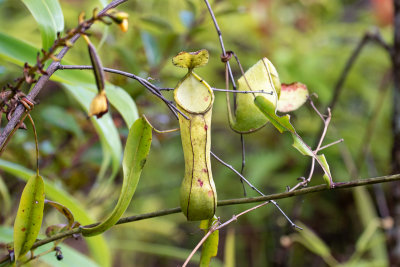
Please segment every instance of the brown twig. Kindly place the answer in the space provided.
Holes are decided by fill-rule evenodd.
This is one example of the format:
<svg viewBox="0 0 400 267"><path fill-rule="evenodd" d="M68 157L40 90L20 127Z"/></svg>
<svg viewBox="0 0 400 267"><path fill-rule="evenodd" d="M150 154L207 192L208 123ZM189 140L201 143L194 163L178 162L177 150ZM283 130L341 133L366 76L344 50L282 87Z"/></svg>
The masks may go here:
<svg viewBox="0 0 400 267"><path fill-rule="evenodd" d="M134 79L136 80L152 93L157 97L161 99L171 110L174 114L177 119L177 113L181 114L184 118L188 119L188 117L177 108L172 102L168 100L161 94L160 89L151 83L149 81L134 74L114 69L107 68L103 68L104 71L117 74ZM58 68L60 70L88 70L93 68L92 66L82 65L59 65Z"/></svg>
<svg viewBox="0 0 400 267"><path fill-rule="evenodd" d="M71 38L69 40L69 45L64 47L58 54L55 59L43 73L27 96L29 100L33 101L56 70L57 70L59 64L58 61L62 59L69 50L71 45L73 44L80 38L81 34L89 29L94 22L90 22ZM9 136L17 126L20 122L20 120L23 115L25 111L25 108L21 103L15 110L10 120L4 129L0 136L0 147L5 147L5 143L9 138ZM121 4L128 0L114 0L108 5L98 13L98 16L102 16L109 10L116 7Z"/></svg>

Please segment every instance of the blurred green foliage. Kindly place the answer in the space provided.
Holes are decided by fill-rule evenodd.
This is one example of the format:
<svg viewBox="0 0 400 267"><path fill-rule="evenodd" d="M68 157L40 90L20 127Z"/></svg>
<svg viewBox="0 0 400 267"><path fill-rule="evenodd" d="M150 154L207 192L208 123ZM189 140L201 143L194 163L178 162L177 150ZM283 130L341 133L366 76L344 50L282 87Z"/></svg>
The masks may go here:
<svg viewBox="0 0 400 267"><path fill-rule="evenodd" d="M350 54L365 32L379 23L368 1L290 0L210 1L221 28L226 48L236 52L245 70L266 55L275 66L283 83L302 82L319 97L315 104L323 110L330 100L336 82ZM148 78L159 87L174 87L186 72L171 65L171 58L182 50L195 51L204 48L211 52L208 66L198 69L197 73L213 87L224 88L224 65L219 61L220 47L215 29L203 1L197 0L149 0L145 1L131 0L117 8L129 14L129 30L125 35L115 26L96 25L90 30L92 42L96 45L104 66L130 72ZM104 218L110 213L118 198L122 180L122 171L113 182L98 178L100 169L107 178L113 170L102 169L103 151L94 127L78 103L55 82L49 82L38 96L39 101L32 113L39 135L41 174L58 187L62 188L94 218ZM345 142L324 151L335 181L346 181L352 178L347 166L358 156L367 125L373 116L377 116L375 128L369 145L377 176L390 173L390 139L391 91L384 95L379 86L390 68L390 60L383 50L373 45L368 45L350 72L335 110L325 144L344 137ZM374 199L374 195L363 189L363 194L350 190L320 193L278 201L279 205L293 219L299 219L316 233L325 245L319 247L329 246L329 256L340 262L346 262L360 246L359 238L368 226L364 221L376 217L374 202L362 201L365 197ZM174 266L181 264L203 235L196 223L186 222L183 213L116 226L104 234L115 266ZM281 239L295 232L274 206L267 206L240 218L235 225L235 266L324 266L324 260L312 249L308 250L298 242L286 247ZM296 178L306 175L310 159L300 156L292 146L289 135L281 135L270 124L259 131L245 136L247 162L244 174L254 185L266 194L280 192L297 183ZM155 134L152 147L138 187L126 215L144 213L177 206L179 202L179 187L183 176L184 164L179 133L161 135ZM216 92L212 130L212 151L239 170L241 161L240 137L229 129L224 93ZM167 107L138 83L125 77L106 73L108 81L126 90L136 102L139 112L145 114L158 129L169 129L178 125ZM41 35L34 19L21 1L3 0L0 4L0 32L41 47ZM0 222L5 227L12 226L24 182L2 170L0 180ZM34 141L30 125L27 131L18 131L1 158L34 170L35 162ZM237 176L214 160L212 166L219 199L243 197L242 186ZM292 122L305 141L312 145L316 140L321 121L308 105L291 114ZM105 1L61 1L66 29L75 27L78 15L82 10L91 15L92 9ZM0 85L6 84L21 75L21 66L16 66L3 57L0 61ZM64 59L75 64L90 65L85 43L80 39ZM120 114L113 108L110 113L124 143L129 129ZM252 205L245 205L217 208L217 215L223 221ZM369 259L386 261L386 244L380 239L373 244L383 250L383 254L366 253L360 264ZM43 227L64 221L55 211L47 209ZM219 254L212 264L221 265L227 232L221 229ZM389 25L379 27L386 41L391 42L393 28ZM83 253L87 253L85 242L72 240L67 243ZM374 176L363 164L358 167L360 177ZM382 94L384 99L377 114L372 114L375 103ZM315 175L311 185L323 183L321 169ZM240 71L232 61L235 78L240 77ZM248 196L257 196L254 192L247 188ZM0 242L8 242L1 231ZM166 92L165 96L172 100L172 92ZM74 70L69 75L79 72Z"/></svg>

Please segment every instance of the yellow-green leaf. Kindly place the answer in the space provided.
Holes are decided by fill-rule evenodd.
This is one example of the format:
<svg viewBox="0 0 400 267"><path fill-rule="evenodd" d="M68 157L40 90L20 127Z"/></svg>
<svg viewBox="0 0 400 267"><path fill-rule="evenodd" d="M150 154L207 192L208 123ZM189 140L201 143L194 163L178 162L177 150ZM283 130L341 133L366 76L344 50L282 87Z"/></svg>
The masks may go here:
<svg viewBox="0 0 400 267"><path fill-rule="evenodd" d="M50 48L57 36L57 32L61 32L64 28L64 20L62 10L58 0L22 0L33 16L37 22L41 33L42 39L42 45L45 50Z"/></svg>
<svg viewBox="0 0 400 267"><path fill-rule="evenodd" d="M200 266L201 267L208 267L210 264L211 258L217 256L218 251L219 237L219 230L216 230L211 234L203 244L201 253ZM208 228L204 230L207 234L209 228L211 228L217 221L218 220L216 216L215 216L209 220L208 221Z"/></svg>
<svg viewBox="0 0 400 267"><path fill-rule="evenodd" d="M234 227L229 227L227 231L225 242L224 261L224 266L227 267L235 267L235 232Z"/></svg>
<svg viewBox="0 0 400 267"><path fill-rule="evenodd" d="M207 64L208 63L209 55L208 51L204 49L194 52L180 52L177 56L173 57L172 62L175 66L183 68L193 69L194 68L203 66Z"/></svg>
<svg viewBox="0 0 400 267"><path fill-rule="evenodd" d="M39 175L33 175L28 181L23 191L14 225L14 251L16 260L25 255L30 250L38 235L42 224L44 203L44 183L42 177Z"/></svg>
<svg viewBox="0 0 400 267"><path fill-rule="evenodd" d="M117 203L114 209L107 219L97 226L90 228L83 228L81 233L85 236L90 236L97 235L102 233L114 225L120 218L126 210L136 189L140 176L150 149L152 138L152 131L151 127L143 117L135 121L130 130L129 133L125 148L123 162L123 183L120 195Z"/></svg>

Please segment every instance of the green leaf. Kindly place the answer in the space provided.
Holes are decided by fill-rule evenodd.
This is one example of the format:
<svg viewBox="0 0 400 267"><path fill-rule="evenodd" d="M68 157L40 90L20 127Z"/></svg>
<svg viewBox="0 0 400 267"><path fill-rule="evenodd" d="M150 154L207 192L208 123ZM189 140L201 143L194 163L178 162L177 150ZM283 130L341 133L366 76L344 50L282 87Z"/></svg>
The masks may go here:
<svg viewBox="0 0 400 267"><path fill-rule="evenodd" d="M2 209L2 214L5 215L10 211L11 207L11 197L7 187L4 181L2 176L0 176L0 199L2 199L3 200L1 205L0 206L1 211Z"/></svg>
<svg viewBox="0 0 400 267"><path fill-rule="evenodd" d="M102 5L102 7L105 7L108 3L110 1L106 0L99 0L99 1Z"/></svg>
<svg viewBox="0 0 400 267"><path fill-rule="evenodd" d="M375 206L372 198L367 189L363 187L358 187L353 189L353 194L355 201L356 209L361 223L364 228L368 228L373 221L379 220ZM382 266L387 266L388 262L388 253L386 244L385 239L385 234L381 229L377 229L370 242L370 244L375 244L369 248L369 253L372 259L385 262L387 264Z"/></svg>
<svg viewBox="0 0 400 267"><path fill-rule="evenodd" d="M225 240L224 259L224 266L227 267L235 267L235 228L233 227L229 227L227 231L226 240Z"/></svg>
<svg viewBox="0 0 400 267"><path fill-rule="evenodd" d="M58 261L54 254L55 253L50 253L39 258L39 261L46 263L46 265L57 267L83 266L88 267L96 267L101 266L82 253L68 246L69 245L59 244L63 256L63 260ZM37 253L40 253L42 251L46 251L46 249L50 249L53 244L49 244L42 247L41 246L41 250L37 249Z"/></svg>
<svg viewBox="0 0 400 267"><path fill-rule="evenodd" d="M40 109L40 111L41 117L48 123L52 124L52 125L69 132L73 133L79 139L83 137L83 135L82 131L74 117L63 109L57 106L45 106Z"/></svg>
<svg viewBox="0 0 400 267"><path fill-rule="evenodd" d="M43 49L47 50L50 48L57 36L57 32L61 32L64 27L64 20L61 8L59 4L58 0L22 0L33 16L39 25L40 30L42 38L42 45Z"/></svg>
<svg viewBox="0 0 400 267"><path fill-rule="evenodd" d="M91 120L96 130L99 135L102 145L106 147L108 152L112 155L112 172L111 177L115 176L119 170L120 166L120 162L122 151L122 147L118 132L113 122L111 115L108 112L99 119L95 119L94 117L91 117ZM90 100L95 97L96 93L85 89L86 88L76 85L77 86L72 86L68 84L64 84L65 88L68 90L81 105L86 112L90 111L89 110ZM88 101L86 100L91 99Z"/></svg>
<svg viewBox="0 0 400 267"><path fill-rule="evenodd" d="M44 183L42 177L37 174L28 179L28 181L22 193L18 210L14 225L14 252L16 261L30 250L38 235L42 224L44 204Z"/></svg>
<svg viewBox="0 0 400 267"><path fill-rule="evenodd" d="M87 213L81 202L80 202L61 188L56 186L51 181L47 181L44 177L44 184L46 195L46 197L67 206L74 215L77 221L84 225L85 224L89 224L95 222ZM111 256L107 244L102 236L97 236L95 237L87 238L88 245L94 259L102 266L111 266ZM27 181L34 173L33 171L26 168L20 165L0 159L0 169L15 176Z"/></svg>
<svg viewBox="0 0 400 267"><path fill-rule="evenodd" d="M337 262L332 256L329 248L322 239L321 239L309 228L305 225L300 222L296 222L296 224L302 228L304 229L300 231L296 234L291 235L293 241L298 242L305 246L309 250L323 258L326 263L330 266L337 266Z"/></svg>
<svg viewBox="0 0 400 267"><path fill-rule="evenodd" d="M36 61L36 55L40 50L25 42L0 32L0 57L8 61L21 66L26 62L33 65ZM107 83L106 86L106 93L110 103L119 111L128 127L130 127L139 116L135 103L126 91L114 85ZM73 86L77 85L83 88L82 90L88 91L93 93L97 92L93 76L90 71L72 70L59 70L50 78L52 80ZM89 99L80 100L84 102L88 108L93 97ZM62 60L62 64L70 64L68 61Z"/></svg>
<svg viewBox="0 0 400 267"><path fill-rule="evenodd" d="M151 127L144 118L139 118L132 126L130 130L125 148L123 163L123 169L124 177L121 192L117 203L113 211L103 223L91 228L83 228L81 233L85 236L90 236L97 235L102 233L114 225L120 218L126 210L130 203L133 195L134 194L151 145L152 135L152 131Z"/></svg>
<svg viewBox="0 0 400 267"><path fill-rule="evenodd" d="M296 132L294 128L290 122L290 116L286 115L281 117L277 116L275 112L275 107L269 100L262 96L257 96L254 100L255 104L259 109L281 133L286 131L290 132L294 142L293 145L298 151L304 155L310 156L315 159L324 171L324 180L329 188L334 186L331 174L329 168L328 164L324 155L316 155L312 150L301 138Z"/></svg>
<svg viewBox="0 0 400 267"><path fill-rule="evenodd" d="M211 258L216 257L218 252L219 236L219 230L217 230L210 234L210 235L204 243L203 242L200 261L200 267L206 267L210 266ZM217 218L214 214L214 217L209 220L208 221L208 226L205 230L206 234L210 228L219 220ZM202 221L200 225L201 228L204 227L204 221ZM205 222L207 222L206 219Z"/></svg>
<svg viewBox="0 0 400 267"><path fill-rule="evenodd" d="M45 203L50 205L59 211L68 221L68 228L71 228L73 224L75 221L74 217L71 211L65 206L57 202L48 200L45 200Z"/></svg>
<svg viewBox="0 0 400 267"><path fill-rule="evenodd" d="M60 247L64 258L62 261L58 261L54 255L54 253L51 253L41 256L38 261L45 262L48 266L60 267L79 266L92 267L96 267L101 266L94 262L85 255L70 247L64 244L58 244L58 247ZM0 226L0 242L5 243L12 242L13 238L13 229L10 227ZM48 250L52 248L53 244L49 243L35 249L35 255L40 253ZM39 238L43 238L40 235Z"/></svg>
<svg viewBox="0 0 400 267"><path fill-rule="evenodd" d="M371 246L371 242L374 237L375 234L379 228L380 224L379 220L380 219L376 218L375 219L371 221L365 229L361 236L358 239L355 246L356 250L349 261L352 261L357 262L363 253L364 253L369 249L375 249Z"/></svg>

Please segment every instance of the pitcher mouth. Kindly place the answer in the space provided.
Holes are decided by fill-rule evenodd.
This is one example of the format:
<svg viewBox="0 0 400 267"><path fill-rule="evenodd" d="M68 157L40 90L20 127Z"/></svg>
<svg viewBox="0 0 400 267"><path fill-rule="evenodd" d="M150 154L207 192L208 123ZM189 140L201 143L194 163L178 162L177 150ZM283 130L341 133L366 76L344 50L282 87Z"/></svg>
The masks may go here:
<svg viewBox="0 0 400 267"><path fill-rule="evenodd" d="M196 74L192 72L188 72L184 78L179 82L174 91L174 98L178 106L188 113L193 114L204 114L210 110L213 104L214 100L214 95L212 90L210 86L202 79Z"/></svg>

